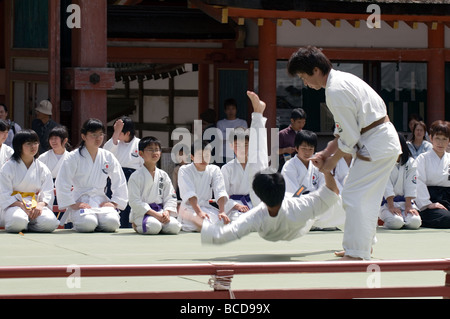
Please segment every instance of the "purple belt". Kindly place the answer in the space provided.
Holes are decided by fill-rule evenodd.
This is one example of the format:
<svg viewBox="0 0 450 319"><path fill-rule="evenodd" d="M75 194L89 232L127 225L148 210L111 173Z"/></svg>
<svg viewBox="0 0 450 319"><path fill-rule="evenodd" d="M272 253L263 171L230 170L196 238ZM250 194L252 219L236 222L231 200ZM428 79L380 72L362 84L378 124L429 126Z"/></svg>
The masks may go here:
<svg viewBox="0 0 450 319"><path fill-rule="evenodd" d="M395 202L405 202L405 197L401 195L397 195L399 196L395 196L393 200ZM382 206L387 203L387 201L383 196L383 199L381 205Z"/></svg>
<svg viewBox="0 0 450 319"><path fill-rule="evenodd" d="M232 195L231 194L230 199L235 200L239 200L245 205L249 208L250 208L248 202L251 202L250 196L248 194L246 195Z"/></svg>
<svg viewBox="0 0 450 319"><path fill-rule="evenodd" d="M151 209L157 212L161 210L163 210L163 204L149 203ZM146 223L148 218L151 216L147 214L145 214L143 218L142 227L143 233L146 233L147 231Z"/></svg>

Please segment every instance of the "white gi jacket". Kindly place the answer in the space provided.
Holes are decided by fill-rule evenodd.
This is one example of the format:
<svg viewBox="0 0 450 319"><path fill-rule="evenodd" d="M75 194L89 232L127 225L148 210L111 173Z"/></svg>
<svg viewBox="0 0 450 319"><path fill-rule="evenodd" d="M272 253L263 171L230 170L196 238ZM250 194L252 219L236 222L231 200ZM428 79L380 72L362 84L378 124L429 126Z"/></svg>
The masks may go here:
<svg viewBox="0 0 450 319"><path fill-rule="evenodd" d="M326 211L339 200L339 196L325 186L316 191L311 193L297 198L287 197L283 200L281 207L276 217L270 217L266 204L262 203L243 215L237 220L227 225L215 224L204 222L201 233L201 239L203 244L222 244L242 238L252 232L258 232L263 239L270 241L275 241L284 240L289 241L304 235L309 231L316 217L318 217Z"/></svg>
<svg viewBox="0 0 450 319"><path fill-rule="evenodd" d="M198 205L201 207L210 207L209 201L212 197L212 192L214 192L214 198L218 199L225 196L228 200L228 195L226 191L222 174L219 167L215 165L208 165L203 172L198 171L194 165L194 162L180 167L178 175L178 182L182 204L191 208L189 201L190 198L197 197Z"/></svg>
<svg viewBox="0 0 450 319"><path fill-rule="evenodd" d="M414 158L410 157L405 165L401 165L398 163L395 165L391 173L390 178L387 184L384 196L386 198L393 196L402 196L407 197L416 198L417 194L416 164L415 163Z"/></svg>
<svg viewBox="0 0 450 319"><path fill-rule="evenodd" d="M88 151L84 147L81 151L82 157L78 149L69 153L61 167L55 183L59 209L65 209L78 202L85 202L93 207L98 207L103 202L110 201L105 193L105 188L107 184L107 178L111 178L111 185L112 195L111 202L116 203L118 208L122 210L127 206L128 196L127 183L122 169L118 161L112 153L99 147L95 160L93 161ZM73 185L73 191L70 190Z"/></svg>
<svg viewBox="0 0 450 319"><path fill-rule="evenodd" d="M299 189L302 185L306 187L305 191L311 192L318 189L320 186L325 184L324 175L310 162L307 168L298 157L297 155L286 162L283 167L282 172L286 185L286 193L293 194Z"/></svg>
<svg viewBox="0 0 450 319"><path fill-rule="evenodd" d="M32 193L36 194L36 201L46 203L51 208L53 204L54 196L54 188L51 173L47 167L42 163L36 160L34 160L28 170L22 160L17 161L10 160L4 164L0 171L0 207L3 211L16 201L21 201L22 197L20 194L12 195L13 192Z"/></svg>
<svg viewBox="0 0 450 319"><path fill-rule="evenodd" d="M164 211L169 211L171 216L176 217L177 213L177 197L168 174L163 170L156 168L155 171L155 177L154 179L146 167L143 166L134 172L130 177L128 182L129 204L131 208L130 217L130 221L139 220L141 221L146 213L150 208L150 203L162 204Z"/></svg>
<svg viewBox="0 0 450 319"><path fill-rule="evenodd" d="M265 127L267 119L260 113L253 112L252 115L252 120L250 130L247 165L244 170L237 158L234 159L222 166L221 170L224 180L224 185L229 196L236 195L250 195L251 203L249 203L251 208L258 205L261 202L252 189L252 183L256 173L268 167L267 135ZM243 204L241 201L229 199L225 206L225 213L229 213L236 204Z"/></svg>
<svg viewBox="0 0 450 319"><path fill-rule="evenodd" d="M12 148L7 145L3 143L0 148L0 167L2 167L4 163L5 163L10 159L14 152Z"/></svg>
<svg viewBox="0 0 450 319"><path fill-rule="evenodd" d="M103 147L105 149L109 151L115 155L119 162L122 167L127 168L136 169L141 168L144 162L142 158L139 154L139 144L140 138L134 137L129 143L125 143L119 140L117 145L114 145L112 138L107 141Z"/></svg>
<svg viewBox="0 0 450 319"><path fill-rule="evenodd" d="M332 113L336 124L335 135L339 135L338 146L343 152L355 155L357 145L363 151L362 155L370 157L373 161L401 154L401 149L397 133L392 123L385 123L361 135L361 130L376 121L386 116L387 114L385 103L379 95L365 82L352 74L331 69L329 73L325 90L326 102L328 107Z"/></svg>
<svg viewBox="0 0 450 319"><path fill-rule="evenodd" d="M416 158L417 174L417 192L416 203L420 210L424 210L431 202L427 186L435 186L450 187L450 182L449 178L450 174L450 154L445 152L443 157L439 158L434 150L431 150L421 154Z"/></svg>
<svg viewBox="0 0 450 319"><path fill-rule="evenodd" d="M49 150L39 156L38 160L46 165L50 170L52 174L52 179L56 179L62 164L69 153L68 151L65 151L60 158L57 157L53 150Z"/></svg>

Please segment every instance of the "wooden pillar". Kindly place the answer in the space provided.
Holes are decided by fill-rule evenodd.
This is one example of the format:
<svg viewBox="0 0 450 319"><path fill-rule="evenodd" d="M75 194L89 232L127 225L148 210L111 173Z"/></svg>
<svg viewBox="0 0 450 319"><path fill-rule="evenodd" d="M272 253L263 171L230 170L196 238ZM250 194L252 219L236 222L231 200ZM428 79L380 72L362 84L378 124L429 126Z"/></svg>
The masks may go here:
<svg viewBox="0 0 450 319"><path fill-rule="evenodd" d="M49 97L53 106L52 119L59 123L60 121L60 91L61 85L60 80L61 76L60 57L60 43L61 17L60 13L61 9L61 0L49 0L49 12L48 10L49 18L49 47L48 51L49 55L48 57L49 65Z"/></svg>
<svg viewBox="0 0 450 319"><path fill-rule="evenodd" d="M431 52L431 57L428 62L427 75L427 121L428 127L436 120L445 120L445 65L444 42L444 24L438 23L437 29L433 30L429 26L428 31L428 47Z"/></svg>
<svg viewBox="0 0 450 319"><path fill-rule="evenodd" d="M102 121L106 126L107 116L107 90L113 88L115 83L115 78L114 69L107 69L107 0L98 0L94 1L86 0L73 0L72 3L80 6L80 19L81 23L80 28L74 28L72 31L72 68L65 70L65 87L74 91L72 93L73 105L72 134L72 140L78 142L80 138L80 129L85 120L92 118L96 118Z"/></svg>
<svg viewBox="0 0 450 319"><path fill-rule="evenodd" d="M276 127L276 75L277 43L276 24L271 21L272 20L265 19L263 25L259 27L259 45L258 49L259 59L259 67L258 92L260 99L264 101L267 106L264 114L267 118L267 122L266 126L268 129Z"/></svg>
<svg viewBox="0 0 450 319"><path fill-rule="evenodd" d="M198 86L199 90L198 95L198 116L209 108L209 80L210 82L209 75L209 64L199 64L198 77Z"/></svg>

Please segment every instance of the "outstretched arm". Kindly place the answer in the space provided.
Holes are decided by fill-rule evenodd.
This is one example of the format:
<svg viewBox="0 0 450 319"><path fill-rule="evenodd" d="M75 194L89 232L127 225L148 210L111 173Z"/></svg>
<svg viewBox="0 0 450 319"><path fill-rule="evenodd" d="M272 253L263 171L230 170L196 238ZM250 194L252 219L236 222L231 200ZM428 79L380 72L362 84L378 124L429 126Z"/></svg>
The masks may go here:
<svg viewBox="0 0 450 319"><path fill-rule="evenodd" d="M334 192L339 195L339 189L337 185L334 177L329 170L323 170L322 173L324 174L326 187L333 191Z"/></svg>

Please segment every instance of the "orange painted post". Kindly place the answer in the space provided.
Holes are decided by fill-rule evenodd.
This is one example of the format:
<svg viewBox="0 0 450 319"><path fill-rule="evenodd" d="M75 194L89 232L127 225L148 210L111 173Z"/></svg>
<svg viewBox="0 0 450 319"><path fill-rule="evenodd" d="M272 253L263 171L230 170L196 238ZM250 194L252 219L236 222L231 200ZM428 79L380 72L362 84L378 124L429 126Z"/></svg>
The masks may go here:
<svg viewBox="0 0 450 319"><path fill-rule="evenodd" d="M277 65L276 67L277 59L277 25L268 19L265 19L263 25L259 27L259 48L258 46L259 65L258 93L260 97L267 105L264 114L267 119L266 127L269 129L276 128L276 75ZM268 148L271 149L270 130L268 130L269 134L268 143L269 143Z"/></svg>
<svg viewBox="0 0 450 319"><path fill-rule="evenodd" d="M438 23L436 31L431 28L428 28L428 46L431 55L428 62L427 75L427 122L429 127L434 120L445 120L445 63L444 40L444 23Z"/></svg>
<svg viewBox="0 0 450 319"><path fill-rule="evenodd" d="M72 129L72 140L74 145L80 138L80 129L84 121L90 118L97 118L106 124L107 118L107 90L114 88L114 81L110 81L114 76L114 69L107 69L107 0L101 0L94 1L84 0L75 0L72 2L80 7L80 17L81 23L80 28L74 28L72 31L72 68L65 70L65 85L70 85L82 82L86 85L76 86L72 87L73 110Z"/></svg>

